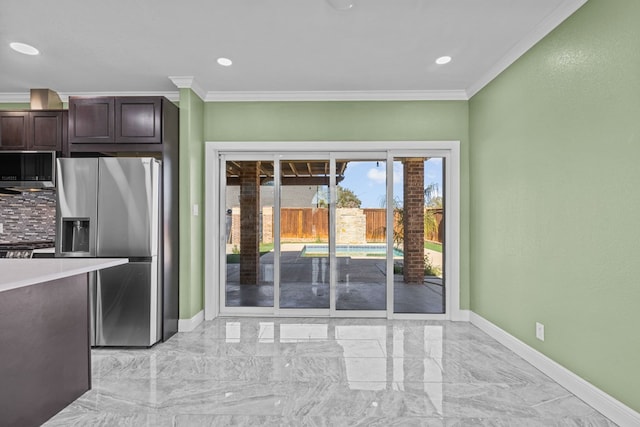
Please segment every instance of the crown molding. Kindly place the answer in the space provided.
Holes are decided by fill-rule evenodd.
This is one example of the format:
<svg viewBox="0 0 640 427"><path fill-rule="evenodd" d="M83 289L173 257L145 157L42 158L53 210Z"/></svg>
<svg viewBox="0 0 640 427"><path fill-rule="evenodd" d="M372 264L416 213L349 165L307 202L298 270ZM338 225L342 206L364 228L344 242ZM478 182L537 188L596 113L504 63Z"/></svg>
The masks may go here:
<svg viewBox="0 0 640 427"><path fill-rule="evenodd" d="M170 76L168 77L179 89L184 88L188 88L198 95L201 99L205 100L207 95L205 90L204 90L198 85L193 76Z"/></svg>
<svg viewBox="0 0 640 427"><path fill-rule="evenodd" d="M412 100L419 101L450 100L469 100L465 90L444 90L440 91L430 90L404 90L402 91L209 91L204 99L208 102L240 102L263 101L408 101Z"/></svg>
<svg viewBox="0 0 640 427"><path fill-rule="evenodd" d="M469 98L464 90L434 91L258 91L254 92L246 91L208 91L204 97L204 91L200 89L190 77L169 77L178 88L190 88L202 99L208 102L245 102L260 101L264 102L287 101L417 101L468 100ZM134 92L58 92L62 102L68 102L69 96L93 97L106 96L163 96L174 102L179 101L179 92ZM0 102L7 103L30 103L30 93L0 93Z"/></svg>
<svg viewBox="0 0 640 427"><path fill-rule="evenodd" d="M0 103L30 103L30 93L0 93Z"/></svg>
<svg viewBox="0 0 640 427"><path fill-rule="evenodd" d="M166 91L123 91L121 92L59 92L59 95L63 102L68 102L69 96L90 97L113 96L162 96L174 102L179 101L179 92L175 91L168 92Z"/></svg>
<svg viewBox="0 0 640 427"><path fill-rule="evenodd" d="M531 31L511 48L508 52L493 65L493 67L474 83L469 86L466 90L469 99L482 89L535 45L587 2L589 0L565 0L552 12Z"/></svg>

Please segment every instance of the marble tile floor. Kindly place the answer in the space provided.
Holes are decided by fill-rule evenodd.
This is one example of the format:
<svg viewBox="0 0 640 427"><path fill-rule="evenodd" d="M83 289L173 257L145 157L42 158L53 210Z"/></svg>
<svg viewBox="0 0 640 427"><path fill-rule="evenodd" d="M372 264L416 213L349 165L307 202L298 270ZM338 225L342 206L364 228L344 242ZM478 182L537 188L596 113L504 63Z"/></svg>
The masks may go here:
<svg viewBox="0 0 640 427"><path fill-rule="evenodd" d="M93 388L46 423L45 426L424 426L615 426L609 420L471 324L461 322L371 319L221 318L202 324L192 332L178 334L166 342L145 350L101 349L92 351Z"/></svg>

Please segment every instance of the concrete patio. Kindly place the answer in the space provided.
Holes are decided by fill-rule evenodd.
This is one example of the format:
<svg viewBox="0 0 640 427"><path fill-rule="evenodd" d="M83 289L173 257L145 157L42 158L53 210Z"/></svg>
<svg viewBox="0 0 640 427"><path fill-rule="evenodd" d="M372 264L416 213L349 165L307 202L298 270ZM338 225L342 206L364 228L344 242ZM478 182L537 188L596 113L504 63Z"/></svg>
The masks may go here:
<svg viewBox="0 0 640 427"><path fill-rule="evenodd" d="M284 244L281 256L280 308L329 308L329 261L327 257L317 257L301 256L303 244ZM386 310L386 263L384 258L361 258L346 256L336 257L337 268L336 310ZM274 302L273 281L274 252L272 251L260 257L260 283L256 285L239 285L239 264L227 264L226 307L272 307ZM405 284L401 274L395 274L394 279L394 313L444 313L445 304L443 278L427 276L422 284ZM433 263L441 265L441 254L434 251L424 250L429 252Z"/></svg>

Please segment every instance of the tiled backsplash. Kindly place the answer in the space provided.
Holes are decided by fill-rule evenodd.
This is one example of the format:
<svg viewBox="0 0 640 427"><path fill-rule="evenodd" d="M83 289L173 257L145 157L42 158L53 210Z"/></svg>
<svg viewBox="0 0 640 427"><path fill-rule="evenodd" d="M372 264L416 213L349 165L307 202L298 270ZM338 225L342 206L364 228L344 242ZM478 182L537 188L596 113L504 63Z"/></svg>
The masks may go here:
<svg viewBox="0 0 640 427"><path fill-rule="evenodd" d="M56 200L54 191L40 191L38 192L25 192L14 195L0 195L0 224L2 224L3 232L0 236L0 243L10 243L24 241L55 241L55 228Z"/></svg>

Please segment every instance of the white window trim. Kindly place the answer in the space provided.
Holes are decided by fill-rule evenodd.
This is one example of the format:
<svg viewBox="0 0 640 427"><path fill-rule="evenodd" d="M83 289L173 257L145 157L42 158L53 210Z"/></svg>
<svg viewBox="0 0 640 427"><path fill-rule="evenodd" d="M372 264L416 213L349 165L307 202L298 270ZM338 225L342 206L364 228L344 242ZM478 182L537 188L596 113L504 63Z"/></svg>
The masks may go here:
<svg viewBox="0 0 640 427"><path fill-rule="evenodd" d="M218 158L221 152L245 153L257 156L279 152L307 154L333 152L348 152L391 151L394 156L409 154L413 151L442 151L441 155L448 159L445 175L445 185L448 190L445 229L447 241L445 248L445 267L447 282L446 314L442 315L432 314L403 314L387 311L387 318L404 319L431 319L456 320L464 317L460 305L460 141L332 141L238 142L228 141L220 142L210 141L205 143L205 249L204 253L205 279L204 287L205 319L210 320L220 316L220 292L217 285L220 279L220 251L221 239L225 238L219 234L220 226L220 202L219 185L221 174ZM235 315L285 316L281 311L276 312L271 308L264 310L229 310L225 307L224 314ZM364 311L361 316L368 317ZM354 315L359 313L343 313ZM308 316L313 314L305 311Z"/></svg>

